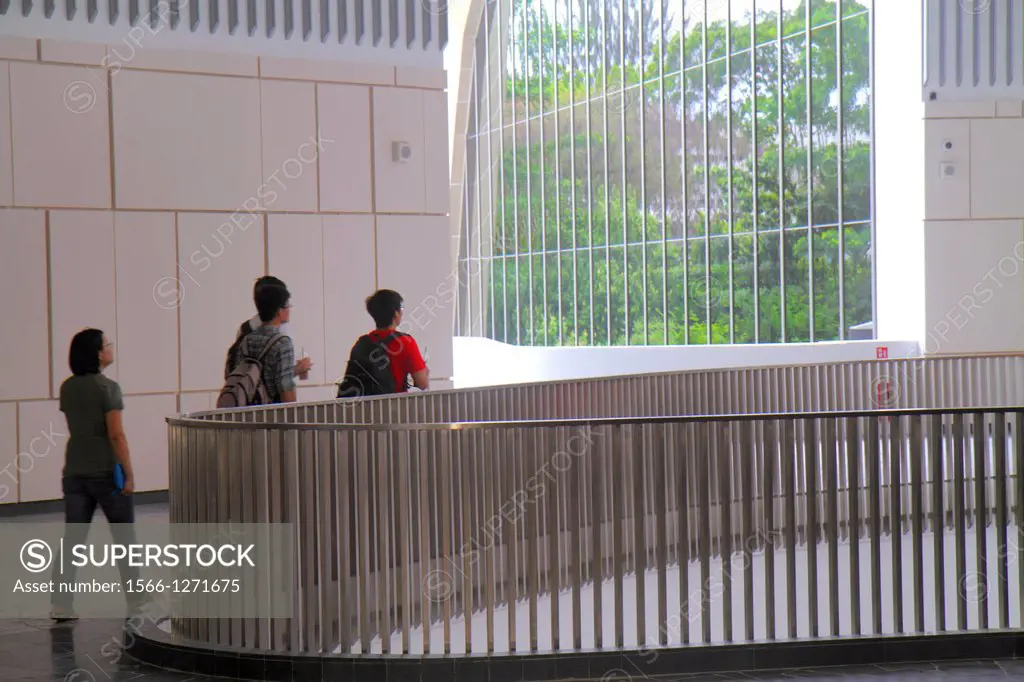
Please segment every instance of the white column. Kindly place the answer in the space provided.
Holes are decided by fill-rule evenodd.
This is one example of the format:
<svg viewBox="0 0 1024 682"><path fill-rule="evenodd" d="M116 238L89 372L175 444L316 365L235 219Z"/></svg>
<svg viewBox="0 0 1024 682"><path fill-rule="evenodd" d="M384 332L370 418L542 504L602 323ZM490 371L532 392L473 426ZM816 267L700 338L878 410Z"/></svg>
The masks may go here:
<svg viewBox="0 0 1024 682"><path fill-rule="evenodd" d="M924 233L926 354L959 354L1020 351L1024 345L1024 187L1024 123L1021 100L1003 101L981 99L954 101L947 95L946 100L930 101L926 105L924 171L926 193Z"/></svg>
<svg viewBox="0 0 1024 682"><path fill-rule="evenodd" d="M875 232L877 299L876 335L879 340L924 340L926 299L924 248L925 182L922 172L924 153L924 130L922 90L921 2L875 1L875 100L876 228Z"/></svg>

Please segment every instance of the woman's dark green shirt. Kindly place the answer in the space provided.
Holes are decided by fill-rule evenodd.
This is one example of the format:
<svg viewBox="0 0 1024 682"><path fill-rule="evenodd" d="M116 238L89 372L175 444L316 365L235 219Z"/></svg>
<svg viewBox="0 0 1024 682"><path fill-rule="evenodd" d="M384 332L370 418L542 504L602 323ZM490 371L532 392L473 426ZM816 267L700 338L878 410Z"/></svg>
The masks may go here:
<svg viewBox="0 0 1024 682"><path fill-rule="evenodd" d="M114 450L109 438L106 421L106 414L113 410L124 410L123 395L119 384L100 373L73 376L64 381L60 390L60 409L65 415L69 430L69 438L66 448L63 476L73 476L103 474L113 472L116 462Z"/></svg>

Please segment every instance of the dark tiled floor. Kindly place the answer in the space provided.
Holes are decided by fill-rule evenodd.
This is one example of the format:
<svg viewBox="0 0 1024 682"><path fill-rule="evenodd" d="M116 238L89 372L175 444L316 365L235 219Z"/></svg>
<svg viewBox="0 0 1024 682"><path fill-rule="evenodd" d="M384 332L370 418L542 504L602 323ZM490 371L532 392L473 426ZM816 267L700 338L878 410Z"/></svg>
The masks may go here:
<svg viewBox="0 0 1024 682"><path fill-rule="evenodd" d="M132 679L147 682L203 682L218 679L170 672L139 664L120 652L121 620L83 620L73 624L55 624L48 620L0 620L0 682L127 682ZM672 682L676 680L775 680L802 679L811 681L842 677L864 682L880 681L891 682L939 680L980 680L1024 677L1024 660L978 661L807 669L782 672L715 674L688 674L684 671L669 675L646 675L642 670L644 659L638 655L636 666L625 657L622 670L612 671L600 678L600 682ZM139 517L167 518L167 504L139 505L136 512ZM34 515L4 519L4 523L60 519L58 514ZM395 679L387 682L416 682L412 679ZM485 673L479 682L489 682Z"/></svg>
<svg viewBox="0 0 1024 682"><path fill-rule="evenodd" d="M130 680L145 680L149 682L198 682L203 678L171 673L140 665L121 653L119 646L122 621L117 620L83 621L71 624L55 624L47 620L0 620L0 679L4 682L126 682Z"/></svg>
<svg viewBox="0 0 1024 682"><path fill-rule="evenodd" d="M121 654L118 645L121 625L119 621L82 621L69 625L37 620L0 621L0 679L4 682L127 682L132 679L147 682L203 682L214 679L169 672L142 665ZM637 668L614 671L601 678L602 682L651 680L655 682L670 682L674 680L785 680L789 679L820 680L843 677L866 682L883 679L887 682L942 680L981 680L1024 676L1024 660L1007 661L978 661L890 666L870 666L798 670L787 672L688 675L684 672L667 676L647 677Z"/></svg>

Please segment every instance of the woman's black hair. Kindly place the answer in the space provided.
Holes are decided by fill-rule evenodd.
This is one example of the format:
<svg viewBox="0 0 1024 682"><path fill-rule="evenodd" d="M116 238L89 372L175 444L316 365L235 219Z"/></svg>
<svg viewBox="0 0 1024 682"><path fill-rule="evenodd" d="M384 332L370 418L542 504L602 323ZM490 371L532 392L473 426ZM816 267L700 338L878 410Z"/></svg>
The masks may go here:
<svg viewBox="0 0 1024 682"><path fill-rule="evenodd" d="M103 349L103 331L90 328L77 333L71 341L69 353L69 363L71 371L75 376L100 373L100 354Z"/></svg>

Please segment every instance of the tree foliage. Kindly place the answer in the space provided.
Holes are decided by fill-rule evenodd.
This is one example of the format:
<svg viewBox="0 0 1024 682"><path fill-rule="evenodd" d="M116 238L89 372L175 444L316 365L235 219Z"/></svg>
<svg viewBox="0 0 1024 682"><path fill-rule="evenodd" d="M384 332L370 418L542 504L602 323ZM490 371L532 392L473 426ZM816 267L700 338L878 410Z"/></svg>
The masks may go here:
<svg viewBox="0 0 1024 682"><path fill-rule="evenodd" d="M840 4L827 0L776 3L758 3L756 14L734 7L730 17L679 16L677 4L656 0L605 3L598 0L512 0L509 6L493 4L485 24L492 32L505 23L506 41L491 41L485 70L479 53L468 194L470 210L464 217L477 235L464 245L463 259L484 256L476 268L483 280L464 289L482 315L478 332L509 343L586 345L742 343L839 339L847 327L872 320L869 9L850 0Z"/></svg>

